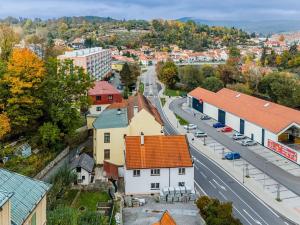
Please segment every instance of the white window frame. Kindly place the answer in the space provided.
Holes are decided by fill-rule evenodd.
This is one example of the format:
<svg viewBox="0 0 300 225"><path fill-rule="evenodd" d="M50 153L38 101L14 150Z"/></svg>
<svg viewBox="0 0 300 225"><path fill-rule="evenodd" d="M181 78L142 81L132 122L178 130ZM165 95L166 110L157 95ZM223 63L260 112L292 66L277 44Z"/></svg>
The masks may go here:
<svg viewBox="0 0 300 225"><path fill-rule="evenodd" d="M185 175L186 173L186 168L178 168L178 174L181 175Z"/></svg>
<svg viewBox="0 0 300 225"><path fill-rule="evenodd" d="M152 177L153 176L160 176L160 169L151 169L150 173Z"/></svg>
<svg viewBox="0 0 300 225"><path fill-rule="evenodd" d="M140 170L133 170L133 177L140 177Z"/></svg>
<svg viewBox="0 0 300 225"><path fill-rule="evenodd" d="M153 190L159 190L160 188L160 183L151 183L150 185L150 189ZM152 187L153 186L155 187Z"/></svg>

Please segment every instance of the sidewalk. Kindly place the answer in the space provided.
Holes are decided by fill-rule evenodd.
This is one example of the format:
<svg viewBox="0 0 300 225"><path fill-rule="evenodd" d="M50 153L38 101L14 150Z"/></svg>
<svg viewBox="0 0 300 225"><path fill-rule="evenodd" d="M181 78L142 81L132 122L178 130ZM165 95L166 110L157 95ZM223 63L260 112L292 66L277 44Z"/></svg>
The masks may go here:
<svg viewBox="0 0 300 225"><path fill-rule="evenodd" d="M187 135L190 145L209 158L218 165L229 174L236 179L239 183L243 183L243 174L240 167L234 167L232 162L222 160L221 155L212 150L208 146L204 146L202 140L194 138L192 141L193 135L190 133L186 134L186 131L178 122L173 112L169 108L169 104L175 99L163 95L161 90L159 96L166 98L166 103L163 108L163 112L166 116L173 127L178 133ZM300 202L296 205L288 204L284 201L279 202L275 200L274 196L264 190L261 183L250 177L251 178L244 178L245 183L243 184L249 191L253 193L260 199L268 205L292 221L300 223Z"/></svg>

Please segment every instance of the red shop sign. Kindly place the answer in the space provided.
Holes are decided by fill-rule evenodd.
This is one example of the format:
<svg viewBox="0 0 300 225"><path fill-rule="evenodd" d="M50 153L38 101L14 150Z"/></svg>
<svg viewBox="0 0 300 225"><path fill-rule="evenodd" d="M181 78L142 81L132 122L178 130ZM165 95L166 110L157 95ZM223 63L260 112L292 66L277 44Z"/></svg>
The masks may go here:
<svg viewBox="0 0 300 225"><path fill-rule="evenodd" d="M268 148L269 148L274 151L292 161L297 162L297 153L289 148L276 142L269 139L268 142Z"/></svg>

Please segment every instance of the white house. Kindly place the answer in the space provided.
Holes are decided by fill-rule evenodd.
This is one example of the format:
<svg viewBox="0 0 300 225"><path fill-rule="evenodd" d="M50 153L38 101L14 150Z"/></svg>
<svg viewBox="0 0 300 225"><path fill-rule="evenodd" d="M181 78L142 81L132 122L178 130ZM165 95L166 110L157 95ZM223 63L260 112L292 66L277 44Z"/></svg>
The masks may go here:
<svg viewBox="0 0 300 225"><path fill-rule="evenodd" d="M300 165L300 111L295 110L278 104L224 88L216 93L201 88L197 88L188 94L188 102L189 106L200 112L205 114L241 133L273 151Z"/></svg>
<svg viewBox="0 0 300 225"><path fill-rule="evenodd" d="M164 187L172 187L185 186L194 189L194 171L192 159L190 153L186 136L182 135L170 136L155 135L145 136L142 134L139 136L125 136L125 163L124 170L125 192L126 195L159 193Z"/></svg>
<svg viewBox="0 0 300 225"><path fill-rule="evenodd" d="M75 173L77 174L77 183L83 185L87 185L91 183L93 179L93 174L92 176L93 169L95 164L94 159L85 153L84 153L79 156L76 156L74 160L72 161L71 166L71 170Z"/></svg>

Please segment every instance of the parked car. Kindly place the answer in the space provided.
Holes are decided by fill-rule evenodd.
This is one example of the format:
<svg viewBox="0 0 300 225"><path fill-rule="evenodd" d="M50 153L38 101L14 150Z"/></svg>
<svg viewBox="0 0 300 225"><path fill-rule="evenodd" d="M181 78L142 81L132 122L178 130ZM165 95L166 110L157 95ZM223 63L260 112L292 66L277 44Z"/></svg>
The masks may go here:
<svg viewBox="0 0 300 225"><path fill-rule="evenodd" d="M214 123L213 126L215 128L221 128L225 127L225 124L218 122L216 123Z"/></svg>
<svg viewBox="0 0 300 225"><path fill-rule="evenodd" d="M210 118L210 117L206 115L203 115L199 118L202 120L209 120Z"/></svg>
<svg viewBox="0 0 300 225"><path fill-rule="evenodd" d="M207 134L204 132L200 130L199 130L195 132L194 135L196 137L207 137Z"/></svg>
<svg viewBox="0 0 300 225"><path fill-rule="evenodd" d="M189 125L185 125L184 128L184 129L188 130L192 130L197 129L197 125L193 124L187 124Z"/></svg>
<svg viewBox="0 0 300 225"><path fill-rule="evenodd" d="M222 127L221 132L232 132L233 129L230 127L227 126L223 128Z"/></svg>
<svg viewBox="0 0 300 225"><path fill-rule="evenodd" d="M230 160L240 159L241 157L241 155L237 152L230 152L226 154L225 155L225 159Z"/></svg>
<svg viewBox="0 0 300 225"><path fill-rule="evenodd" d="M235 140L241 140L246 138L243 134L237 133L235 133L232 138Z"/></svg>
<svg viewBox="0 0 300 225"><path fill-rule="evenodd" d="M244 146L253 146L257 144L257 142L253 140L250 139L248 140L241 141L243 142L241 144Z"/></svg>

